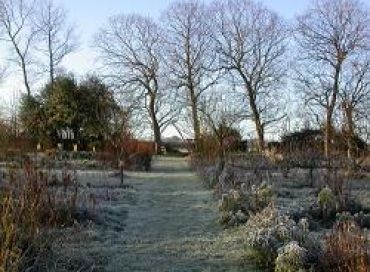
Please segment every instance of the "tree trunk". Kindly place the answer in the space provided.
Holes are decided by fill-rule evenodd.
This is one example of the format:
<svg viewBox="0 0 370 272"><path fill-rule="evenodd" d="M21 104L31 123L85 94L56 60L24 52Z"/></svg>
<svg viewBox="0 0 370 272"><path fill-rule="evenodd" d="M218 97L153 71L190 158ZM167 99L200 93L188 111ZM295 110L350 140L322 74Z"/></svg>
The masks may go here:
<svg viewBox="0 0 370 272"><path fill-rule="evenodd" d="M50 83L52 93L54 89L55 78L54 74L55 72L54 73L53 57L51 52L50 59L50 64L49 71Z"/></svg>
<svg viewBox="0 0 370 272"><path fill-rule="evenodd" d="M186 76L188 94L190 97L191 117L192 115L193 130L196 149L198 148L198 144L201 136L200 124L198 110L198 98L196 93L194 80L193 77L194 69L193 71L192 56L191 39L190 34L190 30L188 27L187 32L185 39L185 54Z"/></svg>
<svg viewBox="0 0 370 272"><path fill-rule="evenodd" d="M335 107L337 103L337 98L339 91L339 81L342 64L342 62L344 59L340 56L336 65L335 66L335 70L333 87L332 92L331 99L329 102L327 109L326 117L325 138L325 156L328 158L331 154L331 143L332 139L333 121L333 116Z"/></svg>
<svg viewBox="0 0 370 272"><path fill-rule="evenodd" d="M332 128L332 121L330 116L329 118L329 114L327 114L327 118L325 126L325 131L324 148L325 156L328 158L330 156L331 152L331 146L332 132L331 134Z"/></svg>
<svg viewBox="0 0 370 272"><path fill-rule="evenodd" d="M49 60L49 72L50 82L51 90L53 93L54 87L54 77L55 79L54 72L54 58L52 45L52 41L51 37L52 35L49 29L48 36L48 42Z"/></svg>
<svg viewBox="0 0 370 272"><path fill-rule="evenodd" d="M352 160L353 158L354 147L353 143L354 137L354 127L353 114L353 110L352 105L348 102L344 102L343 105L344 114L345 118L345 133L347 144L347 153L348 159Z"/></svg>
<svg viewBox="0 0 370 272"><path fill-rule="evenodd" d="M161 135L161 131L160 126L157 119L155 109L155 94L149 94L150 97L149 102L149 113L151 120L154 138L154 141L157 147L157 148L156 152L158 153L162 152L160 150L161 144L162 146Z"/></svg>
<svg viewBox="0 0 370 272"><path fill-rule="evenodd" d="M194 90L190 90L191 102L192 119L194 135L195 142L196 144L199 142L201 135L200 123L198 110L197 105L197 99Z"/></svg>
<svg viewBox="0 0 370 272"><path fill-rule="evenodd" d="M31 89L29 85L28 76L27 72L26 67L25 61L23 59L21 60L22 66L23 78L25 86L27 92L27 96L30 97L31 95Z"/></svg>
<svg viewBox="0 0 370 272"><path fill-rule="evenodd" d="M253 120L255 124L258 140L258 151L263 154L265 146L264 137L264 126L261 119L256 102L254 92L252 88L248 82L247 84L247 92L248 94L250 107L252 111Z"/></svg>
<svg viewBox="0 0 370 272"><path fill-rule="evenodd" d="M18 56L20 60L21 67L23 75L23 79L25 87L27 92L27 96L30 97L31 95L31 89L29 83L28 75L27 71L25 55L21 52L15 39L11 34L8 30L8 33L11 38L11 41Z"/></svg>
<svg viewBox="0 0 370 272"><path fill-rule="evenodd" d="M260 153L263 153L264 151L265 146L264 135L264 129L262 124L261 123L260 119L257 119L255 122L256 129L258 138L258 148Z"/></svg>

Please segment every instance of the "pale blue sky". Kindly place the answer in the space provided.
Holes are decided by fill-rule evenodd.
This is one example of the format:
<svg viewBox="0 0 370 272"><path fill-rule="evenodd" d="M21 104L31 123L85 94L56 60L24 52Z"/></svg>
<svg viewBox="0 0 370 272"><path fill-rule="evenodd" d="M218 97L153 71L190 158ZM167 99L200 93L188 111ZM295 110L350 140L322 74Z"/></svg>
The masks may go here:
<svg viewBox="0 0 370 272"><path fill-rule="evenodd" d="M163 10L167 7L171 0L86 0L56 0L68 10L71 21L76 24L80 42L80 50L69 57L64 64L67 69L78 74L82 74L93 71L96 66L93 50L90 48L93 36L100 27L105 24L108 18L113 15L120 13L131 13L133 12L158 18ZM287 19L292 19L299 12L306 8L311 0L263 0L262 3L276 11ZM211 2L211 0L207 0L204 2Z"/></svg>

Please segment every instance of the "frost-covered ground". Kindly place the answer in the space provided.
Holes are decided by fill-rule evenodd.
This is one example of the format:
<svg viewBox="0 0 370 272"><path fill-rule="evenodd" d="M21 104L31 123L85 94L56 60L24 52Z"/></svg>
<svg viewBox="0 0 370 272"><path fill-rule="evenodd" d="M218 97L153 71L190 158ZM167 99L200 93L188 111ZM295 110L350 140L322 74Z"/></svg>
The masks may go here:
<svg viewBox="0 0 370 272"><path fill-rule="evenodd" d="M224 231L217 222L218 214L216 201L212 196L212 192L205 189L197 176L191 172L185 159L160 157L154 160L153 172L143 173L135 172L125 173L125 188L115 188L119 183L118 177L112 177L111 173L106 173L78 172L80 182L95 187L103 195L107 195L99 200L97 211L100 220L87 226L76 226L63 232L52 246L53 254L50 258L50 271L156 271L160 272L171 271L257 271L244 260L244 248L238 228L232 230Z"/></svg>

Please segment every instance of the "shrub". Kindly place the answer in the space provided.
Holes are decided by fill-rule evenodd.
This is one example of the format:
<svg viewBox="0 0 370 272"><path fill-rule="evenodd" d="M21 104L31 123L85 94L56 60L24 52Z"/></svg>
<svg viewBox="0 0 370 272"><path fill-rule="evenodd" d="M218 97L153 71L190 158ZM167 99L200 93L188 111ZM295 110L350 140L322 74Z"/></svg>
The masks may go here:
<svg viewBox="0 0 370 272"><path fill-rule="evenodd" d="M152 155L151 154L143 153L136 153L131 155L130 155L126 161L125 160L125 164L124 168L129 169L127 170L142 171L149 171L151 168L152 159Z"/></svg>
<svg viewBox="0 0 370 272"><path fill-rule="evenodd" d="M222 173L224 169L224 165L221 160L216 161L214 162L210 162L201 157L199 154L193 154L195 153L191 154L189 164L190 162L190 167L201 176L204 184L207 188L216 190L215 191L215 193L222 194L222 191L219 184L219 180Z"/></svg>
<svg viewBox="0 0 370 272"><path fill-rule="evenodd" d="M249 201L248 196L244 194L240 194L240 192L235 190L230 190L229 193L222 196L221 203L219 208L221 212L220 223L229 226L234 226L246 222L248 218L248 207Z"/></svg>
<svg viewBox="0 0 370 272"><path fill-rule="evenodd" d="M240 209L241 209L245 201L247 204L248 199L244 198L247 196L245 195L241 195L240 192L239 192L235 190L230 190L228 194L223 195L221 202L220 209L222 211L232 211L236 212Z"/></svg>
<svg viewBox="0 0 370 272"><path fill-rule="evenodd" d="M220 207L221 215L221 223L230 226L232 226L244 223L247 221L250 215L261 211L265 208L272 202L273 194L272 188L267 183L263 182L260 186L252 186L252 190L248 191L241 190L239 191L233 189L227 194L223 194Z"/></svg>
<svg viewBox="0 0 370 272"><path fill-rule="evenodd" d="M298 242L294 241L293 241L278 249L278 255L275 262L275 272L290 272L303 271L305 264L306 260L307 250L304 248L299 246Z"/></svg>
<svg viewBox="0 0 370 272"><path fill-rule="evenodd" d="M203 135L198 141L196 144L196 150L195 150L198 157L204 161L210 164L214 164L219 159L221 152L220 147L218 143L217 138L211 135Z"/></svg>
<svg viewBox="0 0 370 272"><path fill-rule="evenodd" d="M317 201L321 209L324 219L328 219L331 215L335 214L337 206L337 203L335 195L329 187L325 187L319 192L318 196Z"/></svg>
<svg viewBox="0 0 370 272"><path fill-rule="evenodd" d="M253 185L251 189L250 198L251 201L250 206L251 211L256 212L258 212L262 210L266 207L272 202L273 196L273 192L272 187L265 182L262 182L259 186Z"/></svg>
<svg viewBox="0 0 370 272"><path fill-rule="evenodd" d="M354 219L357 224L361 227L366 228L370 228L370 214L366 214L362 211L358 212L360 213L355 213L354 215Z"/></svg>
<svg viewBox="0 0 370 272"><path fill-rule="evenodd" d="M365 272L370 271L370 247L369 242L364 231L359 228L352 220L344 216L333 228L326 238L325 241L325 251L321 261L321 267L322 271L356 272Z"/></svg>
<svg viewBox="0 0 370 272"><path fill-rule="evenodd" d="M49 227L68 226L74 224L74 217L77 213L78 207L79 194L77 186L73 186L62 188L49 187L49 180L48 175L39 171L28 163L26 163L24 169L16 168L10 168L8 175L1 192L0 207L0 271L17 271L24 266L32 265L34 258L40 251L39 242L45 231Z"/></svg>
<svg viewBox="0 0 370 272"><path fill-rule="evenodd" d="M296 224L294 220L290 219L289 216L281 214L274 206L270 205L263 210L261 212L251 216L245 225L246 231L245 239L248 246L248 252L249 257L253 258L256 263L262 266L269 267L273 267L276 258L278 254L278 249L292 241L299 240L303 240L306 234L304 229L302 229Z"/></svg>
<svg viewBox="0 0 370 272"><path fill-rule="evenodd" d="M83 151L72 151L74 152L70 152L70 159L81 160L92 160L94 155L93 152Z"/></svg>

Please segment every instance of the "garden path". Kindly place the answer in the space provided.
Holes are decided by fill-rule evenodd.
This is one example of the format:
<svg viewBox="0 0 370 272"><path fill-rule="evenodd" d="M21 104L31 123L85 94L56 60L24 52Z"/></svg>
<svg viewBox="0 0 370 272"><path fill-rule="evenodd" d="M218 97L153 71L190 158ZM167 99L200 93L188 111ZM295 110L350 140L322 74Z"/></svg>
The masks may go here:
<svg viewBox="0 0 370 272"><path fill-rule="evenodd" d="M105 222L102 226L94 225L90 229L78 232L68 237L69 242L63 242L62 248L71 255L78 256L80 260L84 260L85 266L81 271L156 271L160 272L177 271L256 271L251 267L242 263L244 250L238 234L231 231L223 231L217 221L217 202L212 195L212 191L204 188L198 176L192 172L185 158L158 157L154 160L152 172L128 172L125 183L130 187L125 194L103 207Z"/></svg>

